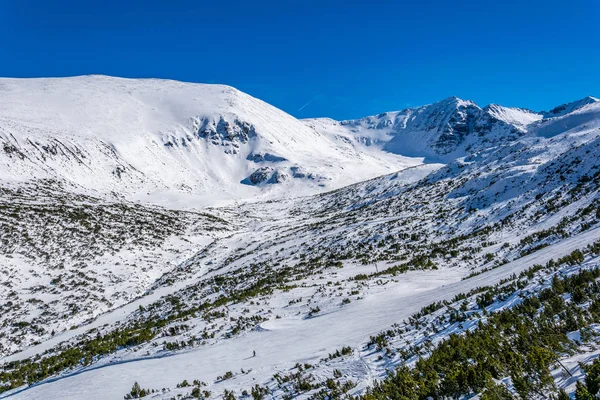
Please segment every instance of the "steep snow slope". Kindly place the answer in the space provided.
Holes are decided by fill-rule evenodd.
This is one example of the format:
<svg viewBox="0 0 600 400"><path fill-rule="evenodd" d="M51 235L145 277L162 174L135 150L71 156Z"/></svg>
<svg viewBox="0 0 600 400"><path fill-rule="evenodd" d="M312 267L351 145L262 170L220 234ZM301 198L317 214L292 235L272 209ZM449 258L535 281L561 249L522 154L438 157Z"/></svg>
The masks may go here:
<svg viewBox="0 0 600 400"><path fill-rule="evenodd" d="M45 79L0 79L0 174L4 179L27 180L46 178L59 180L72 187L81 187L99 194L114 192L129 198L140 198L149 195L173 197L176 192L202 195L201 201L259 196L266 188L285 193L295 187L303 193L337 187L415 164L419 161L365 148L354 143L309 128L291 116L261 101L230 87L219 85L205 85L153 79L133 80L100 76L83 76L71 78Z"/></svg>
<svg viewBox="0 0 600 400"><path fill-rule="evenodd" d="M600 115L600 101L595 101L579 106L569 113L539 121L533 124L530 128L533 134L537 136L550 137L558 135L568 131L571 136L577 136L599 127L598 119Z"/></svg>
<svg viewBox="0 0 600 400"><path fill-rule="evenodd" d="M541 114L526 109L505 107L497 104L490 104L483 109L497 119L516 126L523 129L532 123L543 118Z"/></svg>

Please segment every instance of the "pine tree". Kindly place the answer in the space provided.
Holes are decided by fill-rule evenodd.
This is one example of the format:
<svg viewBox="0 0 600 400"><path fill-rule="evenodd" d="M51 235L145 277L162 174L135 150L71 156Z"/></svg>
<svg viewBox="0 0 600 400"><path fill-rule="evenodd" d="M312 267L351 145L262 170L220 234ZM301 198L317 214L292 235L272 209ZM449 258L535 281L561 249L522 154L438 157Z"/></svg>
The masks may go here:
<svg viewBox="0 0 600 400"><path fill-rule="evenodd" d="M577 388L575 394L575 399L578 400L595 400L595 397L590 394L587 389L585 385L580 382L577 382Z"/></svg>
<svg viewBox="0 0 600 400"><path fill-rule="evenodd" d="M586 372L586 376L585 381L587 391L593 396L596 396L600 388L600 359L596 358L592 364L583 367L584 371Z"/></svg>

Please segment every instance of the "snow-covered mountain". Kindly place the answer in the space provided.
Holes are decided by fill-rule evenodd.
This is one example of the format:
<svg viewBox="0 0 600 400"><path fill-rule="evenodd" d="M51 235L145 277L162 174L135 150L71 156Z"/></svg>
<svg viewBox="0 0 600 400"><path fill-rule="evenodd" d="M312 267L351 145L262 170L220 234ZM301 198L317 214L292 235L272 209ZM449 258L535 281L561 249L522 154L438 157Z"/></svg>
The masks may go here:
<svg viewBox="0 0 600 400"><path fill-rule="evenodd" d="M513 122L514 118L505 118L507 113L499 114L496 107L484 110L472 102L451 97L433 104L416 108L411 108L396 112L390 112L360 119L340 122L339 126L359 137L361 141L370 144L380 144L384 150L399 154L424 157L429 161L440 161L445 162L495 144L516 139L523 134L521 118L518 125Z"/></svg>
<svg viewBox="0 0 600 400"><path fill-rule="evenodd" d="M427 359L449 335L482 329L494 313L513 310L535 296L570 309L550 314L565 346L550 357L560 358L572 377L560 375L561 366L549 365L558 385L572 393L582 372L576 361L597 356L600 317L587 311L600 309L594 275L577 301L567 292L556 301L546 289L563 278L600 267L600 102L591 97L561 106L548 113L491 105L484 107L453 97L433 104L350 121L320 119L299 120L230 87L151 80L126 80L97 76L76 79L0 80L0 398L61 398L88 399L121 398L139 385L156 390L150 398L204 397L209 398L338 398L361 395L396 367L414 368L418 359ZM517 377L495 367L493 381L525 399ZM477 386L456 391L470 397L490 388ZM556 393L545 379L544 398ZM184 193L198 202L180 202ZM529 320L548 313L540 308ZM237 202L217 201L231 195ZM472 357L460 367L470 368ZM133 201L143 199L162 206ZM440 381L452 375L440 372Z"/></svg>
<svg viewBox="0 0 600 400"><path fill-rule="evenodd" d="M289 193L294 186L304 193L337 187L415 164L421 161L369 149L337 136L315 131L291 116L253 97L227 86L195 84L153 79L135 80L98 76L84 76L71 78L43 79L0 79L0 176L14 180L55 179L72 186L84 188L98 194L117 193L128 198L144 197L148 195L173 197L175 193L191 194L205 202L212 200L255 197L278 186L287 186L279 193Z"/></svg>
<svg viewBox="0 0 600 400"><path fill-rule="evenodd" d="M165 204L188 196L187 205L210 204L223 200L315 193L332 189L425 162L444 162L522 137L535 121L561 116L597 101L591 97L561 106L544 115L526 110L492 105L482 108L471 102L452 97L430 105L348 121L321 119L299 120L253 97L227 86L195 84L153 79L136 80L97 76L83 76L74 78L36 79L0 79L0 173L4 179L21 181L52 179L77 190L102 196L110 195Z"/></svg>
<svg viewBox="0 0 600 400"><path fill-rule="evenodd" d="M547 113L518 108L513 108L492 104L482 108L471 101L450 97L439 102L424 106L395 112L388 112L360 119L337 122L327 119L314 119L304 121L310 126L322 133L343 134L351 136L358 142L379 147L386 151L407 156L422 157L431 162L447 162L492 147L510 142L528 135L530 129L543 119L550 119L562 116L597 103L597 99L590 97L560 106Z"/></svg>

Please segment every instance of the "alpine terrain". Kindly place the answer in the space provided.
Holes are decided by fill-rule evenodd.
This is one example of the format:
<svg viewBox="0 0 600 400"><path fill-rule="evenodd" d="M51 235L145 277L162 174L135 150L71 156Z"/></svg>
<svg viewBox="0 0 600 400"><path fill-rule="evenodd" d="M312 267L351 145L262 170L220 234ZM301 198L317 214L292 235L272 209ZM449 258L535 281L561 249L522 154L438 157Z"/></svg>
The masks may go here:
<svg viewBox="0 0 600 400"><path fill-rule="evenodd" d="M153 79L134 80L101 76L82 76L69 78L0 79L0 398L19 399L268 399L594 399L600 386L600 100L590 96L543 112L492 104L483 106L453 96L432 104L345 121L320 118L301 120L231 87Z"/></svg>

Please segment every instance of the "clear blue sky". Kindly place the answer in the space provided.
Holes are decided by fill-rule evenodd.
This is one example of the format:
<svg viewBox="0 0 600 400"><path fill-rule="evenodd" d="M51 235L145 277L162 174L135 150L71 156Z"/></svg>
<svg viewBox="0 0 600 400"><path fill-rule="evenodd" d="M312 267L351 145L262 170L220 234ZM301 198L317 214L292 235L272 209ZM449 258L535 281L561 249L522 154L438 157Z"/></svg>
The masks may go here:
<svg viewBox="0 0 600 400"><path fill-rule="evenodd" d="M541 110L589 95L600 96L600 0L545 0L446 1L438 0L394 1L281 0L277 1L185 0L0 0L0 76L23 77L80 75L93 73L129 77L160 77L187 81L229 84L273 104L298 117L328 116L340 119L351 118L433 102L452 95L473 100L482 105L492 102Z"/></svg>

